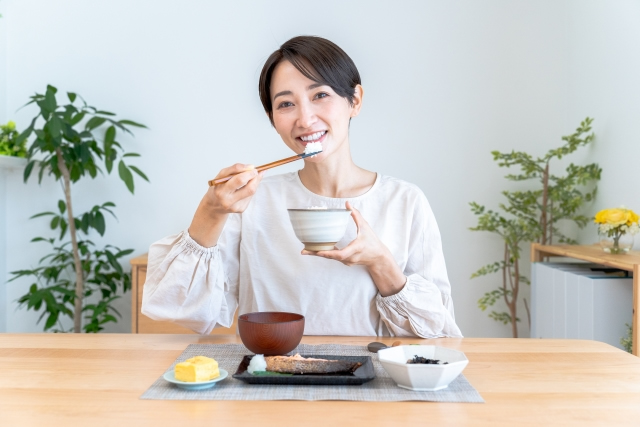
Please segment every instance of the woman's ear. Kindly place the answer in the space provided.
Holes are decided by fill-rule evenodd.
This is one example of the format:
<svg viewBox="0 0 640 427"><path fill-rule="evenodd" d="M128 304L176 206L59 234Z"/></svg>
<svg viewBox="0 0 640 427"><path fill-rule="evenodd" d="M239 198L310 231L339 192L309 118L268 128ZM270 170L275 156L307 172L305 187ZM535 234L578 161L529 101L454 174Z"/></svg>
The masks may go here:
<svg viewBox="0 0 640 427"><path fill-rule="evenodd" d="M358 84L354 89L354 94L352 104L352 111L350 117L356 117L360 112L362 105L363 100L364 90L362 86Z"/></svg>

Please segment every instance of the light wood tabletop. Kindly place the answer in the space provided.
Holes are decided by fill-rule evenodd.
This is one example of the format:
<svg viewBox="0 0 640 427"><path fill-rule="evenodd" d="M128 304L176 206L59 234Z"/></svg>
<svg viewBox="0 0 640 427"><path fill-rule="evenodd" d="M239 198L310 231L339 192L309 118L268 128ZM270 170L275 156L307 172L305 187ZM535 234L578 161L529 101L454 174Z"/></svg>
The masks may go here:
<svg viewBox="0 0 640 427"><path fill-rule="evenodd" d="M0 426L190 426L275 426L404 425L510 425L637 425L640 418L640 359L603 343L579 340L495 339L402 339L403 343L435 344L464 351L470 362L463 373L487 403L292 401L171 401L141 400L140 396L166 369L190 343L208 343L215 344L240 342L237 336L114 334L0 334ZM375 340L391 343L398 338L344 337L304 337L302 342L310 344L331 343L365 345Z"/></svg>

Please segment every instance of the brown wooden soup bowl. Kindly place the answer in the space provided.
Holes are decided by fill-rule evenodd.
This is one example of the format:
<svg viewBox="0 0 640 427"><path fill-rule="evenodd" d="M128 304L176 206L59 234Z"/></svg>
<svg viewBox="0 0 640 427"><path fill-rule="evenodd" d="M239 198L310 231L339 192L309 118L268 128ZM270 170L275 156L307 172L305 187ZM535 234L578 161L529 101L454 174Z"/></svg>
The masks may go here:
<svg viewBox="0 0 640 427"><path fill-rule="evenodd" d="M295 313L279 312L257 312L240 315L238 318L238 327L240 338L247 349L256 354L273 355L282 355L291 351L297 347L300 342L303 335L305 322L304 316Z"/></svg>

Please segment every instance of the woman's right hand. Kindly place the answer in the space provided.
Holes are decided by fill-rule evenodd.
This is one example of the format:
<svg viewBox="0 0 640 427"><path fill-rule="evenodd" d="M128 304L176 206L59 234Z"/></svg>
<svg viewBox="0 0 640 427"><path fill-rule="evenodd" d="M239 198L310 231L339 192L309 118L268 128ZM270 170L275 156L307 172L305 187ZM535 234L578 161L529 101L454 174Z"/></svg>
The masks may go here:
<svg viewBox="0 0 640 427"><path fill-rule="evenodd" d="M240 213L246 210L262 179L264 172L257 172L253 165L239 164L220 170L215 179L235 174L232 178L221 184L215 185L210 187L200 203L189 228L189 234L197 243L205 247L211 247L216 245L229 213Z"/></svg>
<svg viewBox="0 0 640 427"><path fill-rule="evenodd" d="M208 208L212 213L222 215L230 213L241 213L246 209L262 178L262 174L258 172L253 165L239 164L234 165L221 170L214 179L225 177L230 175L234 175L231 179L221 184L215 185L210 187L202 200L208 203Z"/></svg>

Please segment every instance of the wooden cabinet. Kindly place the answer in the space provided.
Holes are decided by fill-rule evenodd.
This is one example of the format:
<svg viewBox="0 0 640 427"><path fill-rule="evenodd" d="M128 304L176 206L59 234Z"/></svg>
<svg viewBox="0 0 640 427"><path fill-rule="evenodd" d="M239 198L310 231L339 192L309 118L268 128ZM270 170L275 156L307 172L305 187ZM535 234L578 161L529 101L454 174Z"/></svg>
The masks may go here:
<svg viewBox="0 0 640 427"><path fill-rule="evenodd" d="M566 257L603 265L620 269L632 272L633 276L632 305L633 309L632 320L632 338L633 346L632 353L638 357L640 354L640 316L638 312L640 308L640 251L631 251L627 254L615 255L604 253L598 245L541 245L536 243L532 243L531 250L531 262L540 262L547 257Z"/></svg>
<svg viewBox="0 0 640 427"><path fill-rule="evenodd" d="M141 309L143 290L147 272L147 254L131 259L132 273L132 333L149 333L172 334L194 334L194 332L171 322L162 322L153 320L142 314ZM231 328L217 328L210 334L235 334L237 329L237 315Z"/></svg>

